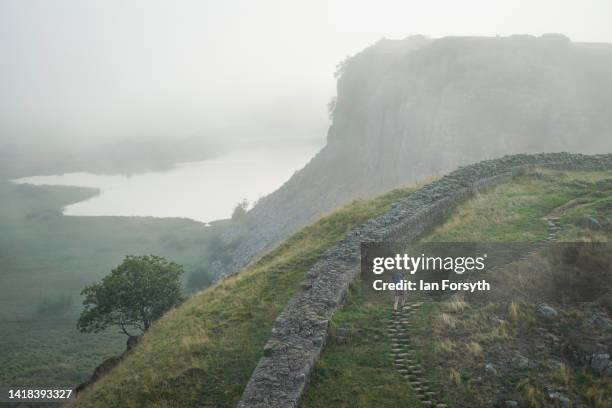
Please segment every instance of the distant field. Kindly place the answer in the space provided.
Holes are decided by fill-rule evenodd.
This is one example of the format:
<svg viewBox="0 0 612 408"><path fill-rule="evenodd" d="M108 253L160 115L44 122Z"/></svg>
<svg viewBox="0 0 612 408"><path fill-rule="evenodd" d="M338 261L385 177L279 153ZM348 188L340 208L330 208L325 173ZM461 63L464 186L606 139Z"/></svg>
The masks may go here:
<svg viewBox="0 0 612 408"><path fill-rule="evenodd" d="M125 348L125 336L110 331L97 335L86 335L76 332L76 321L80 308L79 292L85 286L107 274L128 254L158 254L184 265L187 273L196 270L206 263L205 245L211 238L212 230L190 220L116 217L65 217L61 215L61 207L90 197L97 192L90 189L67 187L37 187L0 182L0 351L0 384L74 384L84 380L103 359L119 353Z"/></svg>

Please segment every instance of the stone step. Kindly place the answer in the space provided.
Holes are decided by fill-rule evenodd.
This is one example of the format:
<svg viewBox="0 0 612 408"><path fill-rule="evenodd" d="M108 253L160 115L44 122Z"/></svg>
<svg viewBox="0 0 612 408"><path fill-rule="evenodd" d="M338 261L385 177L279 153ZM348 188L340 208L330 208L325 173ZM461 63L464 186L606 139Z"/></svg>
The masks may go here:
<svg viewBox="0 0 612 408"><path fill-rule="evenodd" d="M413 370L421 370L422 368L421 366L417 365L411 365L407 367L408 369Z"/></svg>

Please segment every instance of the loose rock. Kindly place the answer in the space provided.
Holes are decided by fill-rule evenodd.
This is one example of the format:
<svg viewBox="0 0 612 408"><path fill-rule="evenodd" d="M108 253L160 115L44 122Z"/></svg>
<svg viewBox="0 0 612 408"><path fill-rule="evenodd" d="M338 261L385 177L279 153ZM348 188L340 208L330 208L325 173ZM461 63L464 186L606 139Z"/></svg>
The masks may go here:
<svg viewBox="0 0 612 408"><path fill-rule="evenodd" d="M590 367L593 372L597 374L601 374L606 371L610 362L610 355L605 353L592 354L591 360Z"/></svg>
<svg viewBox="0 0 612 408"><path fill-rule="evenodd" d="M557 317L559 315L558 314L557 310L550 306L545 303L542 303L537 306L536 310L536 314L541 317L547 319L551 320Z"/></svg>

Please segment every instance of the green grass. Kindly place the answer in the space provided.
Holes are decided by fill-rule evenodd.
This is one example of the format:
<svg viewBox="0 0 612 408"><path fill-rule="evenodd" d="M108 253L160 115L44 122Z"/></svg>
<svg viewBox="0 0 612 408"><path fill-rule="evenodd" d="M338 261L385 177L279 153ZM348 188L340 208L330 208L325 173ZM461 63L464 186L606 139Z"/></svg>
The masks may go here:
<svg viewBox="0 0 612 408"><path fill-rule="evenodd" d="M447 221L421 239L425 242L536 242L548 236L546 216L573 199L581 202L560 214L560 223L569 234L575 229L575 221L585 214L594 216L605 224L612 214L609 203L612 191L605 180L612 179L612 172L564 172L541 170L517 177L510 182L485 191L457 208ZM413 342L418 346L417 359L426 369L424 376L452 401L451 406L485 406L479 396L487 398L495 395L500 388L477 379L481 375L487 357L498 344L504 350L512 349L533 327L533 306L517 305L513 310L521 324L497 324L495 318L513 320L507 303L494 299L489 299L476 304L454 300L443 302L432 302L423 306L415 318L416 329ZM327 346L315 368L311 383L304 398L303 407L350 406L421 406L414 399L406 382L395 375L392 363L384 358L389 343L380 327L381 318L389 311L391 300L383 297L376 300L357 295L351 298L344 309L336 313L333 319L335 325L359 328L370 335L362 336L347 344L331 344ZM576 391L592 402L604 400L602 392L608 385L590 379L585 386ZM541 388L524 388L535 402L543 393ZM541 375L553 381L554 375L544 371Z"/></svg>
<svg viewBox="0 0 612 408"><path fill-rule="evenodd" d="M554 209L575 198L579 197L587 192L584 186L574 183L572 179L554 176L547 172L545 178L537 178L530 175L521 176L509 183L500 185L477 196L458 207L448 221L435 229L424 241L431 242L533 242L547 237L547 224L544 217ZM589 180L593 177L591 173L585 173L584 178Z"/></svg>
<svg viewBox="0 0 612 408"><path fill-rule="evenodd" d="M360 281L351 287L346 306L333 317L331 325L332 336L315 368L306 396L301 404L302 408L350 407L398 407L398 401L402 401L407 406L417 406L417 398L406 385L405 381L396 370L390 369L393 363L391 355L391 343L386 334L386 319L390 314L389 303L365 299L361 290ZM333 332L339 328L348 329L351 333L347 342L334 340Z"/></svg>
<svg viewBox="0 0 612 408"><path fill-rule="evenodd" d="M15 384L70 386L77 385L90 375L93 369L103 361L125 348L125 336L118 333L86 334L79 333L75 328L74 319L51 319L47 320L31 321L26 322L18 321L13 323L3 322L2 327L2 351L0 360L2 365L2 384L8 385Z"/></svg>
<svg viewBox="0 0 612 408"><path fill-rule="evenodd" d="M118 367L79 397L75 405L83 407L127 406L132 407L193 406L226 407L235 406L260 356L274 321L292 295L296 293L305 274L325 250L342 238L347 232L370 218L386 212L391 204L410 193L413 189L400 189L369 201L356 201L298 232L251 266L192 297L179 308L168 313L153 325L141 342Z"/></svg>

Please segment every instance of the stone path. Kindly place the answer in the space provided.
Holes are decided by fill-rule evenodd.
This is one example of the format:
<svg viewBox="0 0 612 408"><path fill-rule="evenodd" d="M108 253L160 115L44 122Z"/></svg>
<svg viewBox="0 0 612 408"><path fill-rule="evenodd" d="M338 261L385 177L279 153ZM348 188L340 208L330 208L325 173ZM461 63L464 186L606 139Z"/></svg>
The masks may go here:
<svg viewBox="0 0 612 408"><path fill-rule="evenodd" d="M411 342L411 335L415 329L414 323L411 319L418 310L425 302L421 301L408 304L395 311L391 308L391 317L388 324L388 335L392 342L392 355L394 367L409 384L421 401L423 406L428 407L447 408L447 404L440 402L442 400L440 390L435 390L423 375L423 368L416 359L416 351ZM519 259L524 260L533 255L550 243L556 242L561 229L557 217L549 215L545 217L548 229L548 235L546 239L537 243Z"/></svg>
<svg viewBox="0 0 612 408"><path fill-rule="evenodd" d="M421 401L422 405L426 407L431 407L444 408L448 406L441 402L441 396L439 391L434 390L432 385L424 378L423 368L416 359L416 351L411 343L411 333L415 329L411 319L424 302L415 302L404 306L398 311L391 311L392 315L389 321L388 334L392 342L392 354L394 367L409 384Z"/></svg>
<svg viewBox="0 0 612 408"><path fill-rule="evenodd" d="M558 217L548 216L545 219L547 223L548 229L548 235L546 239L537 243L519 259L524 261L545 247L549 244L557 241L559 233L561 228L558 222Z"/></svg>

